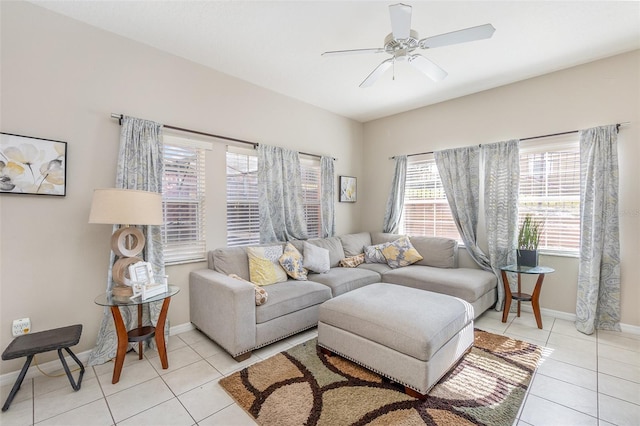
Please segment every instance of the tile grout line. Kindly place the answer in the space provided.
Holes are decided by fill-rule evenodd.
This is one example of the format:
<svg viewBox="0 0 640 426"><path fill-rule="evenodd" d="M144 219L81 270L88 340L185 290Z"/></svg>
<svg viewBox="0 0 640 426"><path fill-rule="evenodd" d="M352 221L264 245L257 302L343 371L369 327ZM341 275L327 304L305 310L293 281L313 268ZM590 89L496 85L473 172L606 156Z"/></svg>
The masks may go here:
<svg viewBox="0 0 640 426"><path fill-rule="evenodd" d="M35 386L34 379L32 378L29 380L31 381L32 393L32 419L31 424L35 426Z"/></svg>
<svg viewBox="0 0 640 426"><path fill-rule="evenodd" d="M105 394L102 384L99 379L99 377L96 371L95 370L95 366L90 366L95 376L98 383L98 385L102 394L102 398L103 398L108 410L111 417L112 423L114 425L116 425L115 418Z"/></svg>

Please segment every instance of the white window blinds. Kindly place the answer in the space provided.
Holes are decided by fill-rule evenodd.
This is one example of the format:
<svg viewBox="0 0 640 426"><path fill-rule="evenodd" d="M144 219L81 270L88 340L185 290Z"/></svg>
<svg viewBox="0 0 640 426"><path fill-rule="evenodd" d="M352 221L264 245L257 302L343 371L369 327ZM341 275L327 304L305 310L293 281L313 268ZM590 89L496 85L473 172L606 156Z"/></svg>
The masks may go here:
<svg viewBox="0 0 640 426"><path fill-rule="evenodd" d="M403 215L401 221L400 233L409 235L443 237L461 240L455 225L433 156L434 155L412 157L408 158Z"/></svg>
<svg viewBox="0 0 640 426"><path fill-rule="evenodd" d="M301 159L301 175L304 205L305 218L307 227L308 238L316 238L321 236L321 194L320 163L319 159L306 159Z"/></svg>
<svg viewBox="0 0 640 426"><path fill-rule="evenodd" d="M257 178L258 158L255 150L233 147L229 147L227 154L227 246L242 246L260 243L260 229ZM321 232L321 211L320 162L316 159L309 159L303 158L301 162L301 175L305 218L309 238L319 237Z"/></svg>
<svg viewBox="0 0 640 426"><path fill-rule="evenodd" d="M227 246L240 246L256 244L260 242L257 176L257 156L254 150L235 148L230 147L226 155L227 219Z"/></svg>
<svg viewBox="0 0 640 426"><path fill-rule="evenodd" d="M520 224L527 213L544 220L544 227L539 249L549 252L578 252L580 242L580 163L579 142L576 133L552 138L547 138L540 142L529 142L521 144L520 156L519 220Z"/></svg>
<svg viewBox="0 0 640 426"><path fill-rule="evenodd" d="M165 264L204 260L206 249L205 222L205 150L201 142L164 135L163 209L164 223L162 230Z"/></svg>

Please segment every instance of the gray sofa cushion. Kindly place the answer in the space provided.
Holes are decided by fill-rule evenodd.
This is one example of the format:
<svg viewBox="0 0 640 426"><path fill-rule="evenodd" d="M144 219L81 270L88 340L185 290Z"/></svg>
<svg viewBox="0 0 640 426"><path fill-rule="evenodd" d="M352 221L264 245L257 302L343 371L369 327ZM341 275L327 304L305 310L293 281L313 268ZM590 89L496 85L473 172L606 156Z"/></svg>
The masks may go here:
<svg viewBox="0 0 640 426"><path fill-rule="evenodd" d="M458 297L470 303L474 302L497 285L497 278L493 273L478 269L462 268L445 269L419 265L412 265L407 267L391 270L383 274L382 281L439 293Z"/></svg>
<svg viewBox="0 0 640 426"><path fill-rule="evenodd" d="M229 247L225 248L219 248L210 252L210 257L213 261L213 269L225 275L235 274L248 281L250 280L249 271L249 266L248 257L244 247Z"/></svg>
<svg viewBox="0 0 640 426"><path fill-rule="evenodd" d="M455 268L457 265L457 241L447 238L417 236L409 238L415 249L424 257L415 264L420 265L444 268Z"/></svg>
<svg viewBox="0 0 640 426"><path fill-rule="evenodd" d="M322 303L331 298L331 291L327 286L314 282L289 280L289 281L273 284L268 287L269 298L268 302L260 306L256 306L256 323L260 324L290 313L312 306Z"/></svg>
<svg viewBox="0 0 640 426"><path fill-rule="evenodd" d="M322 274L309 274L308 279L312 281L320 283L331 289L333 297L337 296L363 286L373 283L380 282L381 279L380 274L370 270L357 268L339 268L332 268L328 273Z"/></svg>
<svg viewBox="0 0 640 426"><path fill-rule="evenodd" d="M349 257L357 255L363 253L364 247L372 245L371 238L371 234L368 232L363 232L361 233L338 236L342 244L345 256Z"/></svg>
<svg viewBox="0 0 640 426"><path fill-rule="evenodd" d="M372 245L375 245L394 241L403 236L405 235L400 234L394 234L378 232L371 232L371 241Z"/></svg>
<svg viewBox="0 0 640 426"><path fill-rule="evenodd" d="M361 269L365 269L373 271L381 275L385 274L387 272L393 270L386 263L382 264L382 263L365 263L360 265L356 268Z"/></svg>
<svg viewBox="0 0 640 426"><path fill-rule="evenodd" d="M332 268L338 266L341 259L345 258L345 254L340 239L337 237L331 237L329 238L319 238L311 239L307 240L308 243L329 250L330 261L330 265Z"/></svg>

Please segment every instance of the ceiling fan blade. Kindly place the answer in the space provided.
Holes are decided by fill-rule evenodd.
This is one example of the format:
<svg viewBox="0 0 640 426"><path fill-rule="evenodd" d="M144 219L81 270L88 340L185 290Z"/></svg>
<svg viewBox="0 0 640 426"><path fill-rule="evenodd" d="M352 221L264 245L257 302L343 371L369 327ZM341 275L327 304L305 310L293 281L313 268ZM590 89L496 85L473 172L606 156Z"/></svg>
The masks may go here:
<svg viewBox="0 0 640 426"><path fill-rule="evenodd" d="M447 33L425 38L419 41L419 47L424 49L433 48L467 42L484 39L491 38L496 29L490 24L485 24L478 26L464 29Z"/></svg>
<svg viewBox="0 0 640 426"><path fill-rule="evenodd" d="M390 15L392 31L394 38L398 40L408 39L410 36L412 7L401 3L389 6Z"/></svg>
<svg viewBox="0 0 640 426"><path fill-rule="evenodd" d="M375 83L382 75L392 65L394 58L391 58L384 61L378 65L360 85L359 87L369 87Z"/></svg>
<svg viewBox="0 0 640 426"><path fill-rule="evenodd" d="M445 71L436 64L430 60L423 56L418 54L415 54L408 57L408 62L417 69L424 73L430 78L435 81L440 81L444 79L449 74Z"/></svg>
<svg viewBox="0 0 640 426"><path fill-rule="evenodd" d="M321 54L321 56L334 56L343 55L358 54L379 53L383 53L386 51L382 48L367 48L363 49L354 49L348 50L332 51L328 51Z"/></svg>

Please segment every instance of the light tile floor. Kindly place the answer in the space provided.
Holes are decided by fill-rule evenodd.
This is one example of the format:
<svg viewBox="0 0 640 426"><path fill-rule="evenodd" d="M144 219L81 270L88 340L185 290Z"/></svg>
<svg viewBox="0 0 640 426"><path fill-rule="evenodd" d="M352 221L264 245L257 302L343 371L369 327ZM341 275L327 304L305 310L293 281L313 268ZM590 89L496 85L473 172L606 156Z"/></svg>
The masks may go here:
<svg viewBox="0 0 640 426"><path fill-rule="evenodd" d="M157 353L149 350L141 361L134 352L127 354L120 382L115 385L111 384L113 363L87 368L80 392L73 392L65 375L55 378L40 376L25 381L8 411L0 414L0 424L4 426L19 425L254 425L253 421L226 393L218 384L219 379L235 371L316 336L316 330L310 330L258 350L245 362L237 363L218 346L198 331L194 330L169 337L169 369L162 371ZM640 335L601 331L591 337L576 331L572 322L543 316L544 329L538 330L532 314L525 312L518 318L512 313L506 323L501 323L501 313L489 310L475 322L477 328L538 344L544 347L544 359L534 377L515 424L519 426L540 425L640 425ZM0 395L3 404L12 386L3 386Z"/></svg>

